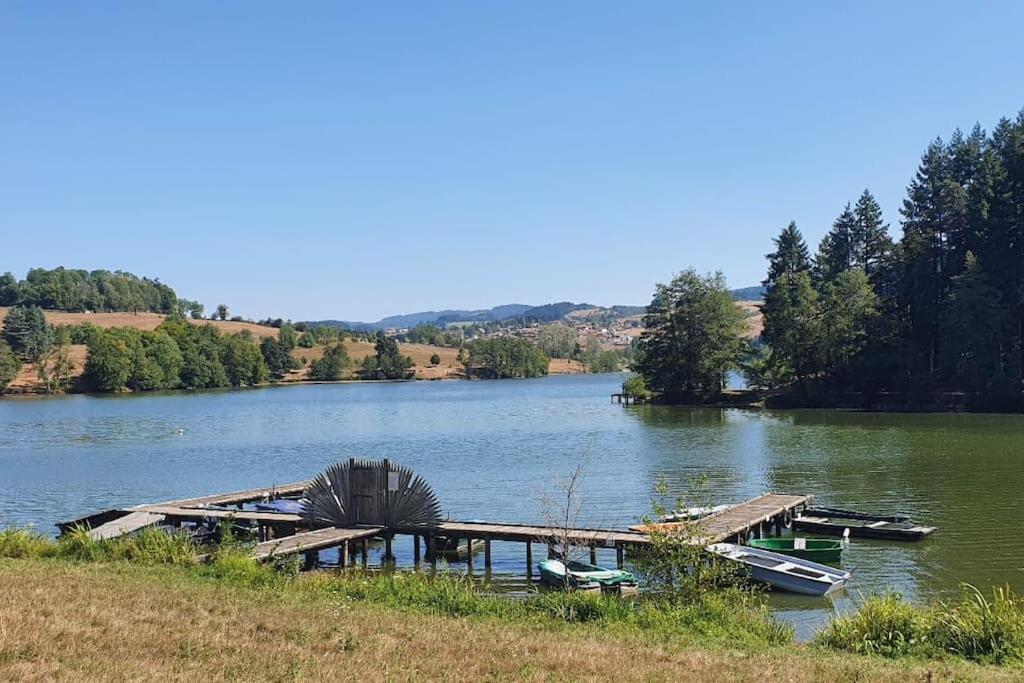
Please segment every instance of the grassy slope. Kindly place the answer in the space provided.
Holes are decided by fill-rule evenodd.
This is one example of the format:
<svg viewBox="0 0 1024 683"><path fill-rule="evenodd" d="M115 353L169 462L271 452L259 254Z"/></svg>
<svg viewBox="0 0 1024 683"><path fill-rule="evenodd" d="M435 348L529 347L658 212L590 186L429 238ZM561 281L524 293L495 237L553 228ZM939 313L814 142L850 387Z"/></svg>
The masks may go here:
<svg viewBox="0 0 1024 683"><path fill-rule="evenodd" d="M857 681L1016 680L1021 670L988 668L959 664L894 663L878 659L788 647L741 649L722 644L701 646L688 641L654 642L585 625L510 623L491 618L452 618L358 602L333 602L304 591L262 591L202 578L181 569L114 564L69 564L52 560L0 560L0 680L165 679L327 680L372 677L401 680L431 678L469 680L542 679L716 681Z"/></svg>

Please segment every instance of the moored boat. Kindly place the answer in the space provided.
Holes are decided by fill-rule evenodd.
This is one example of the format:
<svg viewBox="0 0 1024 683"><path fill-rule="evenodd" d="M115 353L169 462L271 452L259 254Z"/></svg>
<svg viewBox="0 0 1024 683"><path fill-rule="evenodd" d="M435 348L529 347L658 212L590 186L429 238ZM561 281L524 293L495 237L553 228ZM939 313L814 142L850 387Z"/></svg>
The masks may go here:
<svg viewBox="0 0 1024 683"><path fill-rule="evenodd" d="M692 507L682 509L660 516L660 522L664 523L668 523L684 521L695 521L709 516L735 507L735 504L719 504L721 505Z"/></svg>
<svg viewBox="0 0 1024 683"><path fill-rule="evenodd" d="M843 544L842 540L795 537L770 538L754 539L748 542L751 547L757 548L789 556L825 563L838 563L841 559Z"/></svg>
<svg viewBox="0 0 1024 683"><path fill-rule="evenodd" d="M871 521L881 521L897 523L910 521L909 516L901 514L883 515L839 508L816 506L805 509L804 514L810 516L853 519L857 519Z"/></svg>
<svg viewBox="0 0 1024 683"><path fill-rule="evenodd" d="M818 596L825 596L843 588L850 577L849 573L821 564L799 558L787 556L761 549L727 543L717 543L707 547L708 551L724 558L738 562L745 566L753 579L768 584L774 588L796 593Z"/></svg>
<svg viewBox="0 0 1024 683"><path fill-rule="evenodd" d="M792 521L793 528L813 533L836 536L852 536L866 538L913 541L920 540L936 532L936 527L923 526L909 521L887 521L883 519L876 520L833 516L820 516L805 512Z"/></svg>
<svg viewBox="0 0 1024 683"><path fill-rule="evenodd" d="M575 572L567 568L565 563L556 559L547 559L537 563L541 582L554 587L563 588L567 586L573 590L600 591L603 585L595 579L587 576L585 572Z"/></svg>
<svg viewBox="0 0 1024 683"><path fill-rule="evenodd" d="M306 509L300 501L292 499L280 498L278 499L255 503L255 510L266 512L273 512L302 515Z"/></svg>

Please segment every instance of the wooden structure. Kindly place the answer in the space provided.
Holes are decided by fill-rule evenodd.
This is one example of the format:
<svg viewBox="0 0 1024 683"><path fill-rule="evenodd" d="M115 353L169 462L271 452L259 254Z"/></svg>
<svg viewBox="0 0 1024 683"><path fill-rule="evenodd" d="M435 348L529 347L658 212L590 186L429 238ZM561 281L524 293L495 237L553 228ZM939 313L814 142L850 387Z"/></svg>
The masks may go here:
<svg viewBox="0 0 1024 683"><path fill-rule="evenodd" d="M338 546L340 567L346 565L354 549L361 548L364 564L367 560L367 545L370 538L383 538L385 561L393 560L392 548L395 535L412 536L414 564L419 564L424 556L436 567L435 541L438 537L464 539L469 543L468 568L474 568L474 544L483 543L483 567L491 569L492 541L524 543L528 579L533 573L533 544L542 544L545 553L564 543L589 549L592 563L599 548L615 548L618 567L623 565L627 549L648 545L653 527L668 532L684 523L659 524L633 531L614 529L560 527L510 523L441 521L434 518L433 495L411 471L394 467L387 461L351 461L339 464L333 484L327 476L321 484L326 495L344 496L337 504L342 523L315 528L327 508L321 508L319 516L242 509L245 503L287 496L308 495L311 481L144 505L118 510L110 510L58 525L63 532L84 525L95 539L113 538L158 523L172 524L228 519L246 521L259 526L261 542L252 549L253 556L260 561L303 553L306 567L313 566L318 551ZM787 521L812 502L812 496L765 494L691 524L685 523L687 531L698 531L692 542L706 544L727 541L743 543L749 538L781 533ZM422 515L412 521L401 511L418 510ZM414 495L419 497L403 507L401 497ZM421 553L421 542L426 545L426 553Z"/></svg>
<svg viewBox="0 0 1024 683"><path fill-rule="evenodd" d="M646 398L639 397L628 393L614 393L610 395L612 402L622 403L627 405L631 403L636 404L643 404L648 402Z"/></svg>

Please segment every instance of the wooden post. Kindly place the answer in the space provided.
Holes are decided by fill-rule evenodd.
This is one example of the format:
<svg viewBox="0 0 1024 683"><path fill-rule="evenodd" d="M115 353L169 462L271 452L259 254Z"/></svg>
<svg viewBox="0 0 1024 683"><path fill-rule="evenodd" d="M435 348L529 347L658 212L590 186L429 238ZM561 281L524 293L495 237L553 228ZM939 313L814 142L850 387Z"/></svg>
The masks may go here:
<svg viewBox="0 0 1024 683"><path fill-rule="evenodd" d="M473 569L473 553L474 539L471 537L467 537L467 566L470 571L474 570Z"/></svg>
<svg viewBox="0 0 1024 683"><path fill-rule="evenodd" d="M303 553L303 565L302 567L303 571L307 571L312 570L315 566L318 553L317 551L311 551Z"/></svg>
<svg viewBox="0 0 1024 683"><path fill-rule="evenodd" d="M616 556L617 568L622 569L624 565L624 548L621 542L616 542Z"/></svg>
<svg viewBox="0 0 1024 683"><path fill-rule="evenodd" d="M393 536L389 533L384 535L385 545L384 562L392 562L394 559L392 551L392 542Z"/></svg>
<svg viewBox="0 0 1024 683"><path fill-rule="evenodd" d="M427 553L429 557L432 569L436 569L437 564L436 541L434 534L432 532L427 534Z"/></svg>
<svg viewBox="0 0 1024 683"><path fill-rule="evenodd" d="M413 549L414 565L418 566L420 562L420 538L418 534L413 534Z"/></svg>
<svg viewBox="0 0 1024 683"><path fill-rule="evenodd" d="M597 564L597 557L596 546L590 545L589 549L590 557L590 564L595 565Z"/></svg>
<svg viewBox="0 0 1024 683"><path fill-rule="evenodd" d="M362 564L365 568L368 564L368 539L364 538L361 543L362 557Z"/></svg>
<svg viewBox="0 0 1024 683"><path fill-rule="evenodd" d="M526 545L526 576L528 581L532 580L532 542L527 540Z"/></svg>
<svg viewBox="0 0 1024 683"><path fill-rule="evenodd" d="M783 515L778 515L775 519L775 536L777 537L782 535L783 527L784 526L783 519L786 513L781 514Z"/></svg>
<svg viewBox="0 0 1024 683"><path fill-rule="evenodd" d="M339 548L339 559L338 563L339 569L343 569L347 566L349 557L349 542L343 542Z"/></svg>
<svg viewBox="0 0 1024 683"><path fill-rule="evenodd" d="M490 570L492 561L491 558L491 541L489 536L484 538L484 555L485 569Z"/></svg>

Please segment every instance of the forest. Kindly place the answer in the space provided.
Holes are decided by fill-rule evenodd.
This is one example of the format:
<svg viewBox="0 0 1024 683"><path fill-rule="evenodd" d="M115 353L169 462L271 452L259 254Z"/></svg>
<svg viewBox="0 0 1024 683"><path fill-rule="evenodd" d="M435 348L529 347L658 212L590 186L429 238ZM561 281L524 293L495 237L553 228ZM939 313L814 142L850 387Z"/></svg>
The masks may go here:
<svg viewBox="0 0 1024 683"><path fill-rule="evenodd" d="M894 238L873 195L865 189L855 201L843 207L813 255L795 221L786 226L773 241L764 288L762 339L745 348L730 341L738 325L724 303L728 291L720 277L702 278L690 270L657 289L644 323L647 330L635 367L649 389L667 398L719 391L729 369L741 368L751 386L782 391L794 405L830 405L852 395L866 402L882 393L897 395L908 404L920 404L946 392L961 392L973 409L1021 410L1024 381L1024 110L1014 119L1003 118L990 133L977 126L967 134L957 130L946 141L937 138L927 146L901 205L898 238Z"/></svg>

